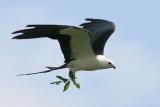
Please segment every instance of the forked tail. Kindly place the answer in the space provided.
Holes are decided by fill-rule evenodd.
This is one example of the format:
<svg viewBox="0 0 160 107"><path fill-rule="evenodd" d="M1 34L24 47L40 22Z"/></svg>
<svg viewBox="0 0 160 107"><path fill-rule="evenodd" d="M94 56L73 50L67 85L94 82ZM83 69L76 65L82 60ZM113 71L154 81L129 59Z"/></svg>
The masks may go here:
<svg viewBox="0 0 160 107"><path fill-rule="evenodd" d="M18 74L17 76L28 75L38 74L43 73L47 73L52 71L55 70L66 68L67 63L64 64L64 65L57 67L45 67L49 69L49 70L39 72L31 73L22 74Z"/></svg>

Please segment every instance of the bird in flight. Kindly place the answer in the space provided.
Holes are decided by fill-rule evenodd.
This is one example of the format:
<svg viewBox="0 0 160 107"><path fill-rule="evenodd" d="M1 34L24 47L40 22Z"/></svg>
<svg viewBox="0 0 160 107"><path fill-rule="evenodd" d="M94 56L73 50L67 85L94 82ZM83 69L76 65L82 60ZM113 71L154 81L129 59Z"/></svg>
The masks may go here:
<svg viewBox="0 0 160 107"><path fill-rule="evenodd" d="M69 75L70 79L67 79L60 76L56 76L62 81L57 81L52 83L58 84L63 81L66 85L64 87L64 91L67 90L71 80L76 87L80 89L80 85L76 81L75 73L82 70L85 71L92 71L102 69L112 68L116 68L112 61L107 58L103 55L104 53L104 47L107 41L111 35L115 30L115 24L112 22L105 20L101 19L97 19L87 18L85 20L88 22L84 23L83 23L78 27L67 25L29 25L25 26L30 28L27 29L19 30L12 33L13 34L19 34L16 36L12 38L15 39L30 39L47 37L51 39L56 40L59 42L61 49L65 59L64 64L58 67L46 67L48 70L40 72L24 74L19 74L22 75L29 75L43 73L51 72L51 71L65 68L69 68Z"/></svg>

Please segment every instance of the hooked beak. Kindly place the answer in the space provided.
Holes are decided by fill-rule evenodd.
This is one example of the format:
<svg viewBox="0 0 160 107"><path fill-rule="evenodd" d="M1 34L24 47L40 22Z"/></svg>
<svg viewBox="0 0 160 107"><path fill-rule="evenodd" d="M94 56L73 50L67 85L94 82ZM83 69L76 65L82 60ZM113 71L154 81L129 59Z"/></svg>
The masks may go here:
<svg viewBox="0 0 160 107"><path fill-rule="evenodd" d="M114 65L112 65L112 68L116 69L116 66Z"/></svg>

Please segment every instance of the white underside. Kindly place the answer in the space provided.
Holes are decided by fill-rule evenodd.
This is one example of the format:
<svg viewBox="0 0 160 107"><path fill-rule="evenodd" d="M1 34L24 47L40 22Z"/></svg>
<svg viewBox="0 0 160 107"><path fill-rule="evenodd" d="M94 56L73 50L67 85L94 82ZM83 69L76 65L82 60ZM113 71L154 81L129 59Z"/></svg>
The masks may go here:
<svg viewBox="0 0 160 107"><path fill-rule="evenodd" d="M79 59L71 61L67 66L70 70L70 71L74 71L73 72L82 70L87 71L95 71L93 70L103 69L110 68L107 63L108 61L105 57L101 55L98 55L94 57L88 57L84 59Z"/></svg>
<svg viewBox="0 0 160 107"><path fill-rule="evenodd" d="M102 69L110 68L110 64L109 66L108 63L109 60L102 55L95 55L92 48L90 41L90 36L91 36L89 32L83 29L74 27L69 27L60 31L60 34L69 35L71 38L70 42L71 50L71 58L69 59L75 59L73 60L67 64L67 66L70 70L71 71L78 71L82 70L87 71L91 71L95 70Z"/></svg>

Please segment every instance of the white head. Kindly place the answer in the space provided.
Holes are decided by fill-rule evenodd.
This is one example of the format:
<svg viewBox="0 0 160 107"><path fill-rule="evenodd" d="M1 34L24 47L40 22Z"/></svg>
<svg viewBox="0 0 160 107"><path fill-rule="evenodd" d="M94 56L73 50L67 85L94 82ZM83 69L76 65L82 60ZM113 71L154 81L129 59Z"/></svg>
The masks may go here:
<svg viewBox="0 0 160 107"><path fill-rule="evenodd" d="M112 61L107 58L106 58L102 55L97 55L97 57L96 57L100 62L103 66L105 68L112 68L116 69L116 67L113 63Z"/></svg>

